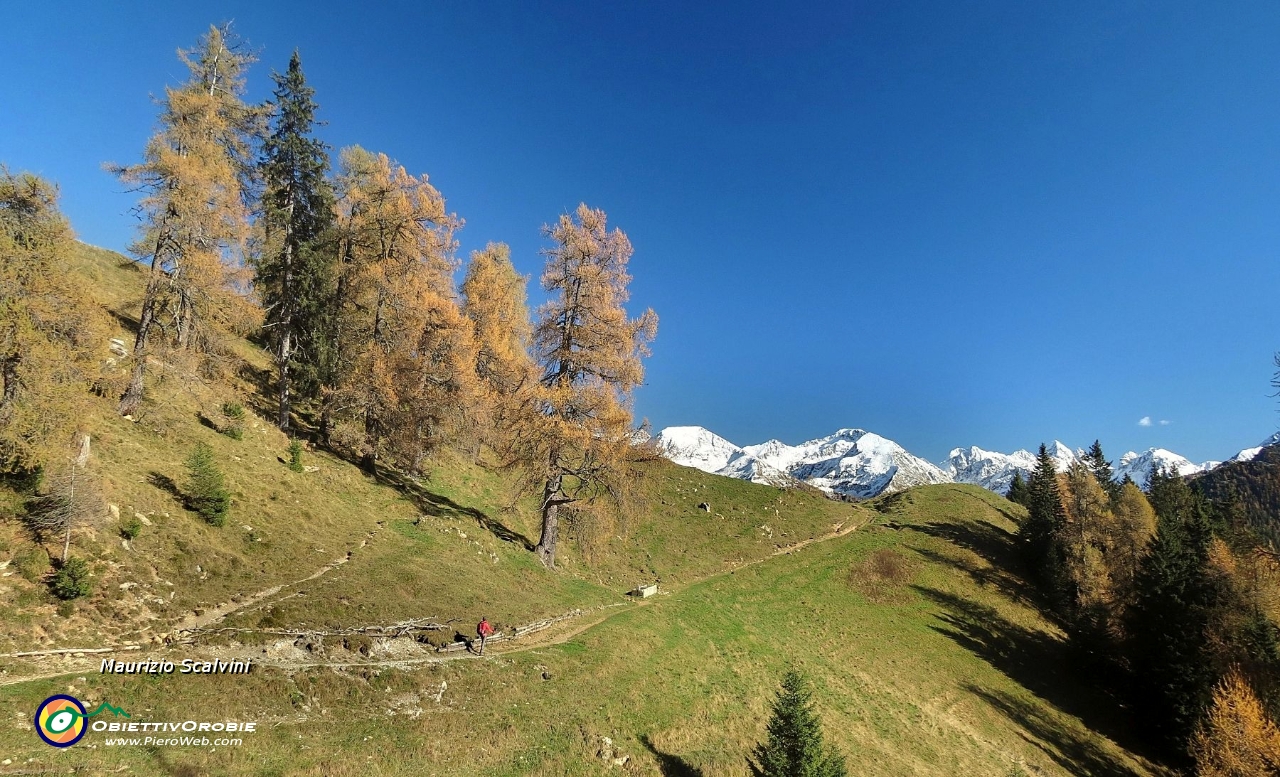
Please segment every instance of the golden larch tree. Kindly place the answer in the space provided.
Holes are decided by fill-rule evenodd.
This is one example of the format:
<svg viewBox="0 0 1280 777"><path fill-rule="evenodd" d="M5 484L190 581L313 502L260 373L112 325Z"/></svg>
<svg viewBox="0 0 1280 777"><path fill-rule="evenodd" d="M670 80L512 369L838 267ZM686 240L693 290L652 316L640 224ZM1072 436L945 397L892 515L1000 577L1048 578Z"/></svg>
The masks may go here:
<svg viewBox="0 0 1280 777"><path fill-rule="evenodd" d="M332 340L336 361L322 425L326 435L333 426L342 444L356 452L370 469L384 455L413 470L432 446L447 438L465 418L476 394L475 355L472 323L462 314L453 285L455 232L462 221L445 211L444 199L425 176L415 177L386 157L355 147L341 151L337 227L339 274Z"/></svg>
<svg viewBox="0 0 1280 777"><path fill-rule="evenodd" d="M147 142L141 164L110 167L126 184L145 193L138 208L142 222L141 234L130 250L150 266L135 342L131 377L118 409L123 416L134 412L142 400L147 359L163 339L184 349L216 346L220 333L253 318L253 309L244 293L247 285L243 248L249 231L248 180L252 170L251 149L254 138L260 135L265 111L243 102L244 72L254 59L236 40L228 27L214 27L191 49L178 52L191 74L181 87L167 88L161 106L159 131Z"/></svg>
<svg viewBox="0 0 1280 777"><path fill-rule="evenodd" d="M1280 774L1280 730L1268 716L1249 683L1239 670L1232 667L1214 689L1210 709L1193 736L1190 748L1196 763L1196 772L1199 777L1260 777Z"/></svg>
<svg viewBox="0 0 1280 777"><path fill-rule="evenodd" d="M86 285L70 264L75 242L70 225L57 207L57 187L30 173L13 174L0 166L0 470L14 467L31 468L43 463L68 443L107 353L107 314L93 302Z"/></svg>
<svg viewBox="0 0 1280 777"><path fill-rule="evenodd" d="M461 289L464 299L464 312L475 326L475 370L480 382L481 398L478 409L486 416L484 440L497 444L514 433L512 422L536 381L530 351L532 329L527 302L527 277L519 274L512 265L508 245L491 242L484 251L473 251Z"/></svg>
<svg viewBox="0 0 1280 777"><path fill-rule="evenodd" d="M631 393L643 380L642 359L656 333L657 315L650 309L638 318L629 319L624 306L629 298L628 264L634 249L621 229L608 230L605 212L581 204L573 215L562 215L556 224L543 229L554 245L544 251L547 260L541 281L552 298L540 307L533 342L540 375L536 412L527 415L524 431L517 435L521 458L540 487L541 536L535 550L545 565L554 568L558 534L559 507L616 490L631 447Z"/></svg>
<svg viewBox="0 0 1280 777"><path fill-rule="evenodd" d="M1109 536L1114 519L1110 509L1108 496L1090 470L1082 464L1076 463L1058 478L1065 518L1054 539L1061 548L1069 603L1082 625L1099 626L1106 621L1113 598L1113 588L1109 563Z"/></svg>
<svg viewBox="0 0 1280 777"><path fill-rule="evenodd" d="M1122 485L1112 505L1113 522L1108 560L1117 602L1126 606L1132 602L1136 593L1136 583L1141 564L1155 535L1157 523L1154 510L1144 494L1134 483L1130 482Z"/></svg>

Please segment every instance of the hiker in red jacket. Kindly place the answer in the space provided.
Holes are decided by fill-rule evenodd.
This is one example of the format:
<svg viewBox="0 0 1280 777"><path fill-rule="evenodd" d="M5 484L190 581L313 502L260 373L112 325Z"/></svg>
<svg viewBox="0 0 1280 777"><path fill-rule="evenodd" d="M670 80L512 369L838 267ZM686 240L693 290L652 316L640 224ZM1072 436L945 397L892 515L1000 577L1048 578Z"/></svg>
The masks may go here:
<svg viewBox="0 0 1280 777"><path fill-rule="evenodd" d="M494 632L493 626L487 621L487 617L483 617L477 627L477 633L479 637L480 645L479 654L483 655L485 644L487 640Z"/></svg>

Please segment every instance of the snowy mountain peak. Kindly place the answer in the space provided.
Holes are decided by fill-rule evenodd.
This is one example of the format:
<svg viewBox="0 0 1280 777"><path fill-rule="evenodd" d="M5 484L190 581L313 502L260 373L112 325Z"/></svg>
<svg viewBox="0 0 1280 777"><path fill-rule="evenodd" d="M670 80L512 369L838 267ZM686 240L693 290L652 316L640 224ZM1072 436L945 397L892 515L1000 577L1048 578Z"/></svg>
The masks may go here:
<svg viewBox="0 0 1280 777"><path fill-rule="evenodd" d="M1006 493L1016 473L1026 478L1036 469L1036 454L1022 449L1009 454L985 450L977 446L953 448L941 468L911 454L895 441L859 428L842 428L831 434L792 446L776 439L742 448L698 425L666 428L653 438L660 452L676 463L735 478L783 486L801 480L830 493L866 498L923 484L956 482L980 485L998 493ZM1127 452L1113 465L1117 482L1126 476L1143 486L1156 466L1185 476L1213 469L1220 463L1212 460L1198 464L1163 448L1153 448L1141 453ZM1085 454L1057 440L1045 448L1058 472L1064 472ZM1250 461L1265 445L1280 444L1280 432L1266 439L1261 446L1243 450L1232 461Z"/></svg>
<svg viewBox="0 0 1280 777"><path fill-rule="evenodd" d="M868 497L921 484L951 482L950 476L930 463L912 455L894 441L862 429L844 428L832 434L793 446L776 440L740 448L700 427L677 427L658 433L660 448L672 461L723 475L778 484L779 477L802 480L830 493Z"/></svg>
<svg viewBox="0 0 1280 777"><path fill-rule="evenodd" d="M791 478L720 436L700 426L666 427L653 438L657 448L664 456L675 463L699 469L706 472L772 485L784 486L791 484Z"/></svg>
<svg viewBox="0 0 1280 777"><path fill-rule="evenodd" d="M1180 455L1161 448L1152 448L1142 453L1128 452L1121 457L1114 467L1115 479L1122 480L1127 475L1140 486L1145 485L1154 469L1158 467L1165 471L1175 471L1183 477L1206 470L1212 461L1200 466Z"/></svg>
<svg viewBox="0 0 1280 777"><path fill-rule="evenodd" d="M654 439L659 450L669 459L678 464L689 466L709 472L715 472L725 467L732 458L743 450L727 440L700 426L679 426L663 428Z"/></svg>
<svg viewBox="0 0 1280 777"><path fill-rule="evenodd" d="M976 484L1001 494L1006 493L1016 473L1021 472L1025 480L1036 467L1036 455L1026 450L1020 450L1010 454L988 451L972 445L969 449L956 448L952 450L945 465L945 470L955 482Z"/></svg>
<svg viewBox="0 0 1280 777"><path fill-rule="evenodd" d="M1228 460L1233 462L1240 461L1250 461L1256 457L1264 448L1275 444L1280 443L1280 432L1277 432L1266 439L1257 446L1242 450L1235 456Z"/></svg>

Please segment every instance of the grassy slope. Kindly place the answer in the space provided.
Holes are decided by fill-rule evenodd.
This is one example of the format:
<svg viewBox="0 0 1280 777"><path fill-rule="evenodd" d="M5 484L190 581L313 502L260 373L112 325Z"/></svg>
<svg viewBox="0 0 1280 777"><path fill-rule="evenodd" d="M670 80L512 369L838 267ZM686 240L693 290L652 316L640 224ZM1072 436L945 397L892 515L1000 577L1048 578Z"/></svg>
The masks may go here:
<svg viewBox="0 0 1280 777"><path fill-rule="evenodd" d="M660 462L651 464L634 510L605 537L566 548L564 570L550 574L537 565L519 540L537 532L528 504L512 503L500 476L461 460L442 460L425 487L406 490L375 482L327 453L307 457L320 471L295 475L277 461L286 439L263 423L236 442L200 425L195 414L233 396L251 400L252 383L204 385L170 379L137 424L115 419L104 399L94 415L95 449L112 503L149 514L154 524L126 551L107 520L76 543L99 554L100 591L69 620L16 575L0 579L0 631L12 645L73 644L158 633L186 611L306 576L354 547L350 561L269 608L233 615L231 624L363 624L430 615L470 622L482 610L500 623L523 623L573 607L615 602L633 583L658 577L672 593L640 606L619 607L611 618L565 642L495 656L402 669L258 669L249 677L63 678L0 687L0 757L31 766L84 767L90 773L129 766L134 773L349 774L589 774L610 771L596 756L600 736L610 736L630 760L621 773L743 774L743 758L761 732L772 690L786 665L802 666L814 680L828 738L848 755L853 774L1143 774L1149 769L1098 732L1122 734L1116 721L1091 712L1108 707L1065 675L1062 636L1018 593L1025 587L1012 573L1013 506L978 487L932 486L861 508L715 477ZM146 719L228 718L259 720L263 730L232 750L104 748L97 733L64 752L47 748L30 731L29 711L47 694L70 691L91 704L105 699ZM180 481L182 457L197 438L216 446L237 496L230 525L213 530L182 510L154 473ZM99 273L104 301L126 311L138 277L109 254L85 254L89 271ZM874 518L874 523L845 536L743 567L783 545ZM0 669L19 675L39 665L1 658ZM262 368L261 354L245 345L246 359ZM154 621L126 622L145 611ZM12 522L1 527L22 541Z"/></svg>

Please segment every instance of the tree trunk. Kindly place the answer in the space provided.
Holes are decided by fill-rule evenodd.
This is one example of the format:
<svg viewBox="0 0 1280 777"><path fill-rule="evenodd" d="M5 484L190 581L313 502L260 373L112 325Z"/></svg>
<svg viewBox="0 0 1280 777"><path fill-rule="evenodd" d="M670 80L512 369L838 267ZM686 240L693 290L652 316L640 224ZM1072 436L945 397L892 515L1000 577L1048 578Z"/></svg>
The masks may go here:
<svg viewBox="0 0 1280 777"><path fill-rule="evenodd" d="M194 327L194 308L187 288L179 291L179 305L177 325L177 345L184 350L189 348Z"/></svg>
<svg viewBox="0 0 1280 777"><path fill-rule="evenodd" d="M280 353L278 358L279 376L278 409L278 426L283 431L288 431L290 424L291 399L290 394L290 361L292 357L292 333L287 327L281 336Z"/></svg>
<svg viewBox="0 0 1280 777"><path fill-rule="evenodd" d="M19 382L17 371L22 357L16 353L0 361L0 378L3 382L3 390L0 394L0 424L7 423L14 413Z"/></svg>
<svg viewBox="0 0 1280 777"><path fill-rule="evenodd" d="M293 233L294 195L290 187L285 216L285 223L282 247L282 264L281 297L279 302L281 309L279 321L277 362L279 370L279 398L278 425L281 430L287 431L290 424L290 384L291 378L290 367L294 346L294 310L296 294L293 269Z"/></svg>
<svg viewBox="0 0 1280 777"><path fill-rule="evenodd" d="M544 565L550 569L555 569L555 558L558 536L558 510L560 502L555 500L555 496L559 493L563 476L557 475L548 479L544 489L541 536L535 551Z"/></svg>
<svg viewBox="0 0 1280 777"><path fill-rule="evenodd" d="M75 490L76 468L74 462L71 467L68 495L68 513L66 517L66 522L64 544L63 550L61 558L61 563L65 566L69 553L69 547L72 528L75 522L76 512Z"/></svg>
<svg viewBox="0 0 1280 777"><path fill-rule="evenodd" d="M134 361L128 386L121 398L118 411L121 416L132 415L137 409L143 396L145 368L151 331L155 323L157 309L163 278L162 261L159 257L164 237L159 237L155 248L139 321L139 326L133 352Z"/></svg>

